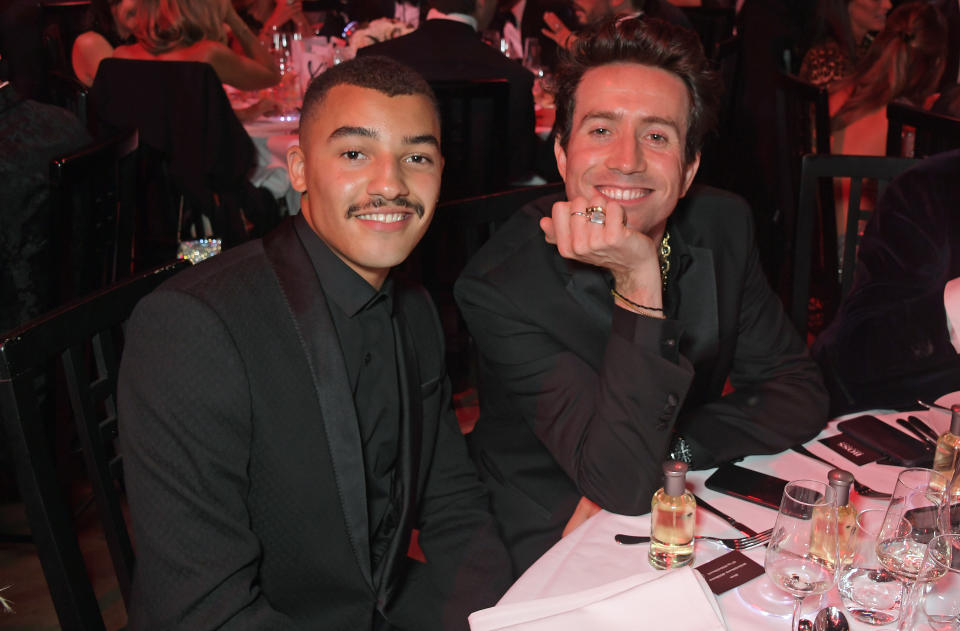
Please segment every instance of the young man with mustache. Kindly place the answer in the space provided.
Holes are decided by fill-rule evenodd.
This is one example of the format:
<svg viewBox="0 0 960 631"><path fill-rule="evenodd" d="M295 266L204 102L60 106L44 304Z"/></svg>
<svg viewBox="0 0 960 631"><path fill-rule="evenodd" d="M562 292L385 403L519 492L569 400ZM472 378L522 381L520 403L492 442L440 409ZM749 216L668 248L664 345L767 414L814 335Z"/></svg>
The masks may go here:
<svg viewBox="0 0 960 631"><path fill-rule="evenodd" d="M150 629L466 629L469 612L492 605L509 585L509 560L488 512L488 498L467 455L450 402L439 323L425 291L394 281L389 270L403 261L426 231L435 209L441 178L440 125L432 91L419 75L390 59L370 57L339 64L316 79L306 91L299 142L287 155L292 186L303 193L302 214L287 220L265 238L233 249L174 278L141 302L131 320L119 387L121 437L137 559L130 610L130 629ZM415 528L426 563L416 562L406 555Z"/></svg>

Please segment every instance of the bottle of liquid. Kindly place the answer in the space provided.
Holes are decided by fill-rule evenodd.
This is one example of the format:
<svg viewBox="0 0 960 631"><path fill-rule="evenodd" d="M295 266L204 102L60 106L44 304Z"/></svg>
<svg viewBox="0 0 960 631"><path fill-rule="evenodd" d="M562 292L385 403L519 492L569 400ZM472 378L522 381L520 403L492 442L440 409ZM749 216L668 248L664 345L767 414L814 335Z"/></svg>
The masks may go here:
<svg viewBox="0 0 960 631"><path fill-rule="evenodd" d="M934 456L933 469L943 474L947 481L951 479L956 468L960 451L960 404L953 404L951 408L951 424L949 430L940 435Z"/></svg>
<svg viewBox="0 0 960 631"><path fill-rule="evenodd" d="M664 486L655 493L652 499L650 552L648 556L649 562L655 569L667 569L685 566L693 562L694 556L694 535L696 504L693 494L686 490L685 479L688 468L685 463L670 460L663 464Z"/></svg>
<svg viewBox="0 0 960 631"><path fill-rule="evenodd" d="M850 491L855 477L846 470L835 468L828 472L828 483L834 490L836 500L837 522L838 527L837 538L837 555L817 541L823 536L823 529L815 524L813 530L814 541L811 546L811 554L819 557L835 565L839 571L852 554L851 539L856 526L857 511L850 499ZM815 513L813 519L825 520L826 516L820 516Z"/></svg>

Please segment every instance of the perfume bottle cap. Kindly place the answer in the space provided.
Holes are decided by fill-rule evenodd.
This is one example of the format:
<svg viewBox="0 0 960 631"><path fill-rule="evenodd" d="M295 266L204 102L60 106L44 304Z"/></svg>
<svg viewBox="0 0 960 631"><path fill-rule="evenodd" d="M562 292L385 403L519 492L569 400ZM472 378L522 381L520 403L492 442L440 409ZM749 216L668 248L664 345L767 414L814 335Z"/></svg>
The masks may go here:
<svg viewBox="0 0 960 631"><path fill-rule="evenodd" d="M685 476L688 470L687 464L679 461L670 460L663 463L664 481L664 492L668 495L674 497L681 496L686 492L685 481Z"/></svg>
<svg viewBox="0 0 960 631"><path fill-rule="evenodd" d="M960 404L953 404L951 407L951 422L950 433L956 435L960 435Z"/></svg>
<svg viewBox="0 0 960 631"><path fill-rule="evenodd" d="M844 506L849 503L849 493L854 480L854 475L845 470L838 468L834 468L828 472L828 481L831 487L835 489L837 506Z"/></svg>

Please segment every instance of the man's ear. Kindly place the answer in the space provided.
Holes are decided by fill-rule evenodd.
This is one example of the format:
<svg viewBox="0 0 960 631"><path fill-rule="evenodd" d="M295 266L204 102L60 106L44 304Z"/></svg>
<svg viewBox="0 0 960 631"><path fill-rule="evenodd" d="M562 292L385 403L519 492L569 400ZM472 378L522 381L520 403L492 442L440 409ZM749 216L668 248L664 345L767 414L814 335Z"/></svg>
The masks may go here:
<svg viewBox="0 0 960 631"><path fill-rule="evenodd" d="M287 150L287 166L290 180L293 189L298 192L305 192L307 188L305 157L302 148L298 145L294 145Z"/></svg>
<svg viewBox="0 0 960 631"><path fill-rule="evenodd" d="M561 177L565 181L566 179L565 173L566 171L566 153L564 149L561 145L559 136L555 137L554 150L558 171Z"/></svg>
<svg viewBox="0 0 960 631"><path fill-rule="evenodd" d="M701 153L697 152L695 159L688 164L684 169L684 181L681 196L682 197L686 194L694 179L699 167L701 157Z"/></svg>

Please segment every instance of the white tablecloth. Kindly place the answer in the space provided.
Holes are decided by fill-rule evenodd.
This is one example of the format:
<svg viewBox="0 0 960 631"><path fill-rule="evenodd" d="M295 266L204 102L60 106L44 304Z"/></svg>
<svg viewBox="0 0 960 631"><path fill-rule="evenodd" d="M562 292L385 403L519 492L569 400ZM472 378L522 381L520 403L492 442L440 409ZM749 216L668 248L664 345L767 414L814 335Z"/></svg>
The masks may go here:
<svg viewBox="0 0 960 631"><path fill-rule="evenodd" d="M601 511L555 545L520 577L502 598L498 605L568 594L602 585L641 572L655 572L647 562L648 545L621 546L612 539L616 533L649 534L649 515L630 517ZM758 531L772 527L776 518L776 511L705 489L704 482L714 470L691 472L688 476L688 487L707 502ZM788 480L804 478L825 480L829 467L790 450L776 455L747 457L740 465ZM789 618L766 615L746 604L740 595L738 588L719 596L720 606L731 630L789 629ZM858 481L880 491L892 491L900 468L873 463L858 467L815 440L807 444L809 450L852 472ZM698 508L696 533L728 537L742 534L711 513ZM924 420L939 433L948 430L950 415L936 410L906 413L874 413L880 418L895 425L895 419L912 414ZM697 542L695 565L699 565L728 552L718 544ZM868 498L853 494L853 503L860 509L886 507L886 501ZM960 391L943 397L937 402L946 406L960 402ZM765 548L759 547L744 553L762 565ZM836 418L817 438L823 438L836 434ZM865 631L874 627L858 622L847 616L852 628ZM828 601L839 606L839 599L835 589L826 596Z"/></svg>
<svg viewBox="0 0 960 631"><path fill-rule="evenodd" d="M300 211L300 194L292 189L287 169L286 154L288 149L299 142L297 133L298 121L279 121L267 119L259 119L243 124L251 138L257 151L257 166L250 179L255 186L266 188L277 198L285 198L290 215Z"/></svg>

